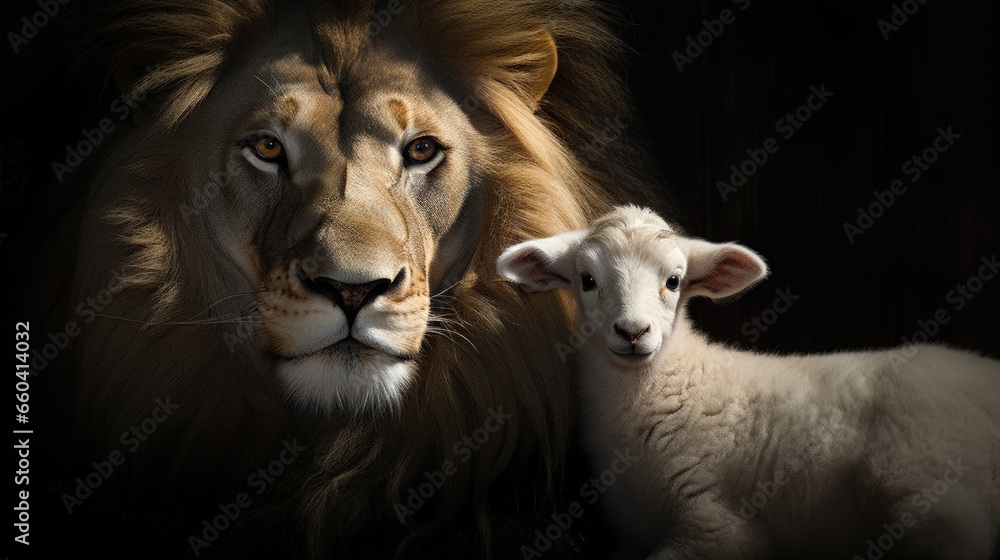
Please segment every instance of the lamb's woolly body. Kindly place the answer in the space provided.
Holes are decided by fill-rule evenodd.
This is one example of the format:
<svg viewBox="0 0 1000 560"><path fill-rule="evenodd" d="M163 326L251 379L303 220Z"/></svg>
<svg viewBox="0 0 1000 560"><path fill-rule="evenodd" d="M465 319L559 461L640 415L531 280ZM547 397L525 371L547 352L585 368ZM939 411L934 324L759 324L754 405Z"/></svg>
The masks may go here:
<svg viewBox="0 0 1000 560"><path fill-rule="evenodd" d="M618 476L607 488L604 500L610 518L633 555L653 553L659 559L706 558L730 559L891 557L986 560L996 553L1000 526L1000 362L938 345L904 347L896 350L783 356L753 353L711 343L693 328L684 310L689 298L704 295L717 299L731 297L766 276L766 265L754 252L735 244L716 244L680 236L653 213L629 205L595 221L591 228L512 246L497 261L502 275L536 290L562 288L576 293L580 317L590 317L597 325L577 356L584 442L596 471L611 467ZM625 473L615 459L622 453L638 457Z"/></svg>
<svg viewBox="0 0 1000 560"><path fill-rule="evenodd" d="M805 552L823 538L842 545L846 530L862 548L867 538L880 535L882 524L907 511L917 519L947 521L962 545L962 558L988 558L1000 523L1000 479L994 467L1000 463L1000 447L985 444L1000 441L996 362L940 346L921 346L903 371L895 372L883 351L783 357L742 352L709 342L680 318L670 341L654 362L638 371L622 372L597 355L600 349L587 346L580 357L587 370L580 380L583 401L585 444L598 465L611 464L616 451L625 449L641 457L633 472L606 493L609 516L630 540L655 547L662 539L709 538L718 551L741 542L732 552L759 559L780 551ZM970 470L929 511L912 497L943 479L954 464ZM778 492L761 507L745 506L762 487L775 484ZM912 534L907 545L919 551L932 543Z"/></svg>

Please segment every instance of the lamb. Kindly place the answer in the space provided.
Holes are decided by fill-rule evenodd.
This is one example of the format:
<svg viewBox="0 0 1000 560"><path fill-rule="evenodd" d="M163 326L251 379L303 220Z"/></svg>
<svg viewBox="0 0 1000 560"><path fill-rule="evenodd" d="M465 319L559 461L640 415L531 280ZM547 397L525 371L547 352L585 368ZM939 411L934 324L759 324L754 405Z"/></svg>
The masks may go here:
<svg viewBox="0 0 1000 560"><path fill-rule="evenodd" d="M498 259L499 274L533 292L559 288L576 294L580 318L589 317L597 332L578 351L583 444L595 469L612 464L616 451L625 450L639 458L604 494L603 504L630 557L669 559L709 558L730 559L805 558L869 559L916 558L987 560L996 555L1000 520L1000 362L938 345L922 345L899 350L780 356L743 351L712 342L693 328L684 310L691 297L731 298L767 276L766 263L754 252L736 243L717 244L680 235L651 210L625 205L596 220L590 228L511 246Z"/></svg>

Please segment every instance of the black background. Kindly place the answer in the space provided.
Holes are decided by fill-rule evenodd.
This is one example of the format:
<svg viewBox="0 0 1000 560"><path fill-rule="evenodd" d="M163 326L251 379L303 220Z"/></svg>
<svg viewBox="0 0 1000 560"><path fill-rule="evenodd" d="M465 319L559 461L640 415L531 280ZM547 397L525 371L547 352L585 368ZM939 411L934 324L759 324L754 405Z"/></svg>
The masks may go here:
<svg viewBox="0 0 1000 560"><path fill-rule="evenodd" d="M1000 5L990 2L908 1L917 11L885 40L876 22L889 21L898 2L856 1L830 3L752 0L743 12L737 2L615 0L621 38L629 45L627 79L642 118L649 147L663 171L672 211L689 233L715 241L738 240L759 252L770 263L771 277L735 302L719 307L705 301L693 304L693 316L716 338L767 350L809 351L892 346L913 338L923 322L944 308L950 319L932 339L997 355L1000 336L1000 282L988 281L960 311L947 294L979 272L981 256L990 259L998 249L997 213L1000 208L997 130L1000 58ZM120 114L111 110L117 91L103 85L106 76L71 72L71 48L61 13L16 55L4 44L14 78L5 87L13 133L0 141L0 201L2 216L0 251L6 262L24 263L38 239L16 239L25 219L39 220L33 209L71 204L78 192L70 179L83 175L92 158L53 189L52 162L65 159L65 150L106 117L118 124ZM781 146L740 189L724 201L717 186L770 136ZM852 245L843 226L857 223L859 207L867 208L898 178L908 188ZM939 126L962 135L915 183L900 169L905 162L933 144ZM683 50L724 8L732 10L736 19L679 73L672 54ZM787 141L774 130L776 122L808 101L812 85L834 93ZM757 337L744 324L771 307L779 288L800 298ZM21 2L22 9L6 8L2 30L20 29L19 18L38 8L33 2ZM86 3L73 1L62 10L86 10Z"/></svg>
<svg viewBox="0 0 1000 560"><path fill-rule="evenodd" d="M673 208L688 232L714 241L737 240L758 251L769 262L771 277L735 302L719 308L704 300L693 305L693 315L713 336L749 347L784 352L826 351L899 345L942 308L950 317L931 340L998 355L1000 348L1000 279L989 280L960 311L947 294L979 273L981 256L990 260L998 251L999 173L997 164L999 4L987 2L910 2L904 8L917 11L885 40L876 22L891 21L894 5L904 9L903 2L753 2L741 13L737 2L619 2L626 23L621 34L634 50L628 79L648 129L651 146L672 188ZM730 165L738 166L769 137L776 137L781 147L741 188L724 201L715 183L730 180ZM733 9L736 20L680 73L671 55L687 48L687 38L705 30L703 20L717 20L722 9ZM933 144L938 127L949 128L962 136L914 183L901 171L901 165ZM859 206L867 208L898 178L908 189L851 244L842 226L856 223ZM775 132L775 122L805 103L813 85L835 92L788 141ZM773 306L776 289L788 289L800 298L757 337L745 335L744 324Z"/></svg>
<svg viewBox="0 0 1000 560"><path fill-rule="evenodd" d="M719 307L705 300L692 304L693 317L712 337L750 348L782 352L806 352L893 346L910 339L942 308L950 319L931 338L936 341L1000 356L1000 277L982 283L981 291L959 311L947 294L974 276L999 251L1000 167L997 162L998 84L1000 3L926 0L900 27L885 39L876 22L892 18L893 1L808 2L751 0L745 12L734 1L617 1L621 37L630 47L625 73L646 130L629 129L643 137L661 167L672 211L689 233L715 241L737 240L759 252L770 263L771 277L736 301ZM106 76L71 73L71 50L60 14L15 56L4 42L8 133L0 141L0 243L5 283L26 273L51 216L40 208L61 209L80 203L78 185L53 182L52 162L64 160L66 145L77 143L106 116L119 123L110 108L118 92L101 88ZM771 136L782 146L726 201L716 186ZM723 8L733 10L736 19L680 72L672 56L706 28L702 21L718 19ZM857 207L868 207L898 178L908 189L851 244L843 225L857 222ZM962 136L914 183L902 172L902 164L932 145L940 126ZM789 140L774 131L777 121L807 102L812 85L834 93ZM757 336L751 335L748 322L770 310L780 288L799 298ZM18 31L21 17L38 11L35 2L5 3L0 31ZM84 0L73 0L62 10L86 10Z"/></svg>

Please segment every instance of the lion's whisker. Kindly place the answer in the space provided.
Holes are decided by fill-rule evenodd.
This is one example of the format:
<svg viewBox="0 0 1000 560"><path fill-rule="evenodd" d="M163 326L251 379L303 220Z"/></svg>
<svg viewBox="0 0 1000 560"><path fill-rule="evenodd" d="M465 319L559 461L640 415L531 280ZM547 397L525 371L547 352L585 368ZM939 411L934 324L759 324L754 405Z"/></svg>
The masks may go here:
<svg viewBox="0 0 1000 560"><path fill-rule="evenodd" d="M446 288L435 294L430 297L430 299L433 299L440 296L444 294L452 289L460 283L461 283L461 280L459 280L454 283Z"/></svg>
<svg viewBox="0 0 1000 560"><path fill-rule="evenodd" d="M200 320L174 321L166 321L152 322L145 320L106 314L95 313L94 316L98 317L142 324L148 326L192 325L238 324L252 324L260 322L259 318L247 315L239 314L230 317L224 316L213 317Z"/></svg>
<svg viewBox="0 0 1000 560"><path fill-rule="evenodd" d="M457 331L450 329L442 328L428 327L427 333L442 336L452 341L456 341L456 337L461 339L468 343L474 350L478 350L475 345L468 337Z"/></svg>
<svg viewBox="0 0 1000 560"><path fill-rule="evenodd" d="M203 310L193 316L190 320L194 320L198 317L206 313L218 304L233 298L254 295L270 291L266 286L261 286L254 290L247 292L233 294L225 297L213 303Z"/></svg>
<svg viewBox="0 0 1000 560"><path fill-rule="evenodd" d="M460 326L464 323L454 310L450 309L436 310L432 312L427 325L427 333L432 334L441 335L450 340L455 341L456 337L463 340L475 349L475 344L465 335L451 325Z"/></svg>
<svg viewBox="0 0 1000 560"><path fill-rule="evenodd" d="M196 318L208 312L217 305L229 299L258 294L269 290L265 286L252 291L234 294L225 297L215 302L188 320L172 321L151 321L106 314L94 314L99 317L143 324L147 326L194 325L249 324L260 323L259 311L255 304L250 304L245 310L200 319Z"/></svg>

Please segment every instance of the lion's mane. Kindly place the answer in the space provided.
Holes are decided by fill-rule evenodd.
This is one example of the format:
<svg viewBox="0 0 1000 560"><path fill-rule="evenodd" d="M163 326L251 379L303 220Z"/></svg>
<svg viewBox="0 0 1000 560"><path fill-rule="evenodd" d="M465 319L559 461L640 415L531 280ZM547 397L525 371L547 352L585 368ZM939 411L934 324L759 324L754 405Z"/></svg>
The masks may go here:
<svg viewBox="0 0 1000 560"><path fill-rule="evenodd" d="M78 385L81 429L108 436L107 445L126 426L145 415L155 397L175 394L183 420L164 423L165 436L140 451L132 468L137 480L190 480L198 473L232 474L237 482L265 462L295 426L309 430L310 457L288 488L299 487L287 501L315 556L347 546L378 525L428 534L470 511L483 542L491 539L491 513L508 506L539 512L557 494L574 431L570 370L555 346L571 335L572 305L558 294L525 294L496 276L495 261L502 249L518 241L576 229L617 202L656 199L648 163L632 139L632 110L618 74L620 49L601 7L587 0L402 0L402 24L414 41L430 50L465 93L470 117L494 144L512 146L505 157L480 164L490 169L482 225L460 282L432 302L432 329L425 342L418 379L395 416L339 418L297 423L281 407L281 398L253 353L209 353L202 340L221 340L232 324L179 324L226 297L227 289L214 280L232 272L178 223L164 223L160 208L188 196L187 173L162 154L139 153L134 142L113 145L93 180L159 181L170 194L157 201L120 200L101 220L120 243L120 252L82 242L75 294L93 293L106 283L108 269L122 270L125 287L112 303L116 316L139 318L136 322L96 321ZM150 135L164 133L188 117L213 86L250 31L280 14L281 5L263 0L130 0L109 4L87 47L88 60L127 80L132 95L155 99L158 109ZM420 512L398 524L395 505L445 459L455 459L453 446L479 429L492 410L508 411L512 417L466 461L455 460L458 470ZM315 33L325 47L346 53L363 41L372 16L382 5L314 0L308 3L315 16ZM538 105L526 103L521 78L539 64L551 37L558 50L558 70Z"/></svg>

